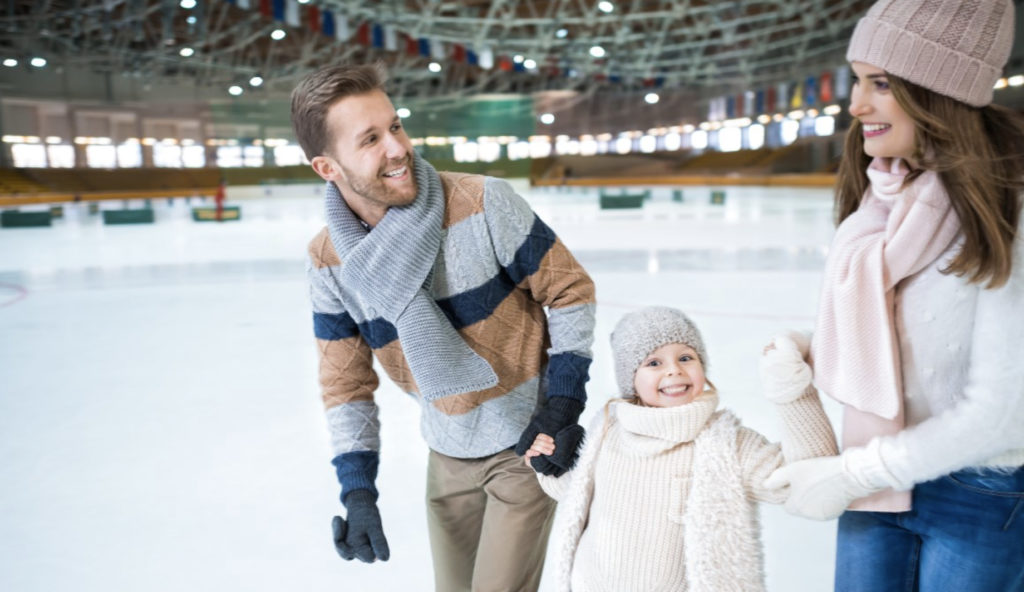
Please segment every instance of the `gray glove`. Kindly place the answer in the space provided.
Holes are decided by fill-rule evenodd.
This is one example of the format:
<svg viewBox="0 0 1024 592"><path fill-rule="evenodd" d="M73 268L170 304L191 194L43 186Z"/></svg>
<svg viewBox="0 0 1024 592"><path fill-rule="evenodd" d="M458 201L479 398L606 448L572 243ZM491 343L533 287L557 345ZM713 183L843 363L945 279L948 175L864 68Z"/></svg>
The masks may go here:
<svg viewBox="0 0 1024 592"><path fill-rule="evenodd" d="M369 490L359 489L346 494L344 501L347 511L348 521L336 515L332 522L333 536L337 553L345 560L356 558L369 564L376 560L387 561L390 553L387 541L384 535L380 516L374 496Z"/></svg>

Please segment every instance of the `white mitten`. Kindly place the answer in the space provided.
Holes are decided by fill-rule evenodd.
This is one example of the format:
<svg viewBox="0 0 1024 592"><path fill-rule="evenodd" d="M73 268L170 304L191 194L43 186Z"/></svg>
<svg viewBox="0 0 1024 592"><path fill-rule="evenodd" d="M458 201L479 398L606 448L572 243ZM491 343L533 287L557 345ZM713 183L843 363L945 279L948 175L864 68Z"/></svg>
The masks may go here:
<svg viewBox="0 0 1024 592"><path fill-rule="evenodd" d="M772 402L782 404L791 402L799 398L811 383L813 371L805 361L807 342L803 341L803 351L800 343L792 338L795 334L778 336L773 339L772 346L764 352L759 362L759 370L763 390L766 398Z"/></svg>
<svg viewBox="0 0 1024 592"><path fill-rule="evenodd" d="M881 475L886 472L877 455L877 446L870 445L866 448L852 448L837 456L811 458L786 465L773 472L763 484L767 487L775 489L790 486L790 491L785 507L792 514L818 520L828 520L839 516L855 500L884 489L889 485L881 483Z"/></svg>

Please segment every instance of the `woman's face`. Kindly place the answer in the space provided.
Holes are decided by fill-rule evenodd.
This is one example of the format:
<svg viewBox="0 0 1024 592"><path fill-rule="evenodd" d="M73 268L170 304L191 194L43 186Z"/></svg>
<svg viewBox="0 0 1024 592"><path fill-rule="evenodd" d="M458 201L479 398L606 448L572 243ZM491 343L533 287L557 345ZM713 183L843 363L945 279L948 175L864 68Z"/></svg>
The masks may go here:
<svg viewBox="0 0 1024 592"><path fill-rule="evenodd" d="M915 122L897 102L890 89L886 72L876 67L860 62L852 62L851 66L854 74L849 112L861 122L865 153L872 157L887 158L902 158L912 168L916 168L916 164L913 160L915 149Z"/></svg>

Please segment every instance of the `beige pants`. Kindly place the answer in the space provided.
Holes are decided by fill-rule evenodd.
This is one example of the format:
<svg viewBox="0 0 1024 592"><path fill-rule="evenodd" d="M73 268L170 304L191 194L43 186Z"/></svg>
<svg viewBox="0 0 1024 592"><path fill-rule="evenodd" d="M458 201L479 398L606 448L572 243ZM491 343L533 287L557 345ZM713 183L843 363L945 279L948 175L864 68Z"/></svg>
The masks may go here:
<svg viewBox="0 0 1024 592"><path fill-rule="evenodd" d="M465 460L444 456L431 450L428 463L427 492L428 523L437 592L529 592L538 590L555 504L540 488L533 470L509 449L486 458Z"/></svg>

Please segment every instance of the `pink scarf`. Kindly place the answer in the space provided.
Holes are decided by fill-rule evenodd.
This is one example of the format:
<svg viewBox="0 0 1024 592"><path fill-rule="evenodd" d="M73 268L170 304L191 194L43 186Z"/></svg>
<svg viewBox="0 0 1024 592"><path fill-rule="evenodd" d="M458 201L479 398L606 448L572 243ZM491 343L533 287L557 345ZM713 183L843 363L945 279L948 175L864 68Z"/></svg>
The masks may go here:
<svg viewBox="0 0 1024 592"><path fill-rule="evenodd" d="M837 229L827 260L812 348L816 387L844 404L843 448L863 445L876 436L898 433L904 426L902 380L899 350L894 321L894 296L896 284L933 263L948 248L959 232L959 221L936 172L926 170L908 186L902 186L909 169L901 159L874 158L867 171L870 184L857 210L843 221ZM909 509L910 492L885 491L855 503L850 508L895 511Z"/></svg>

